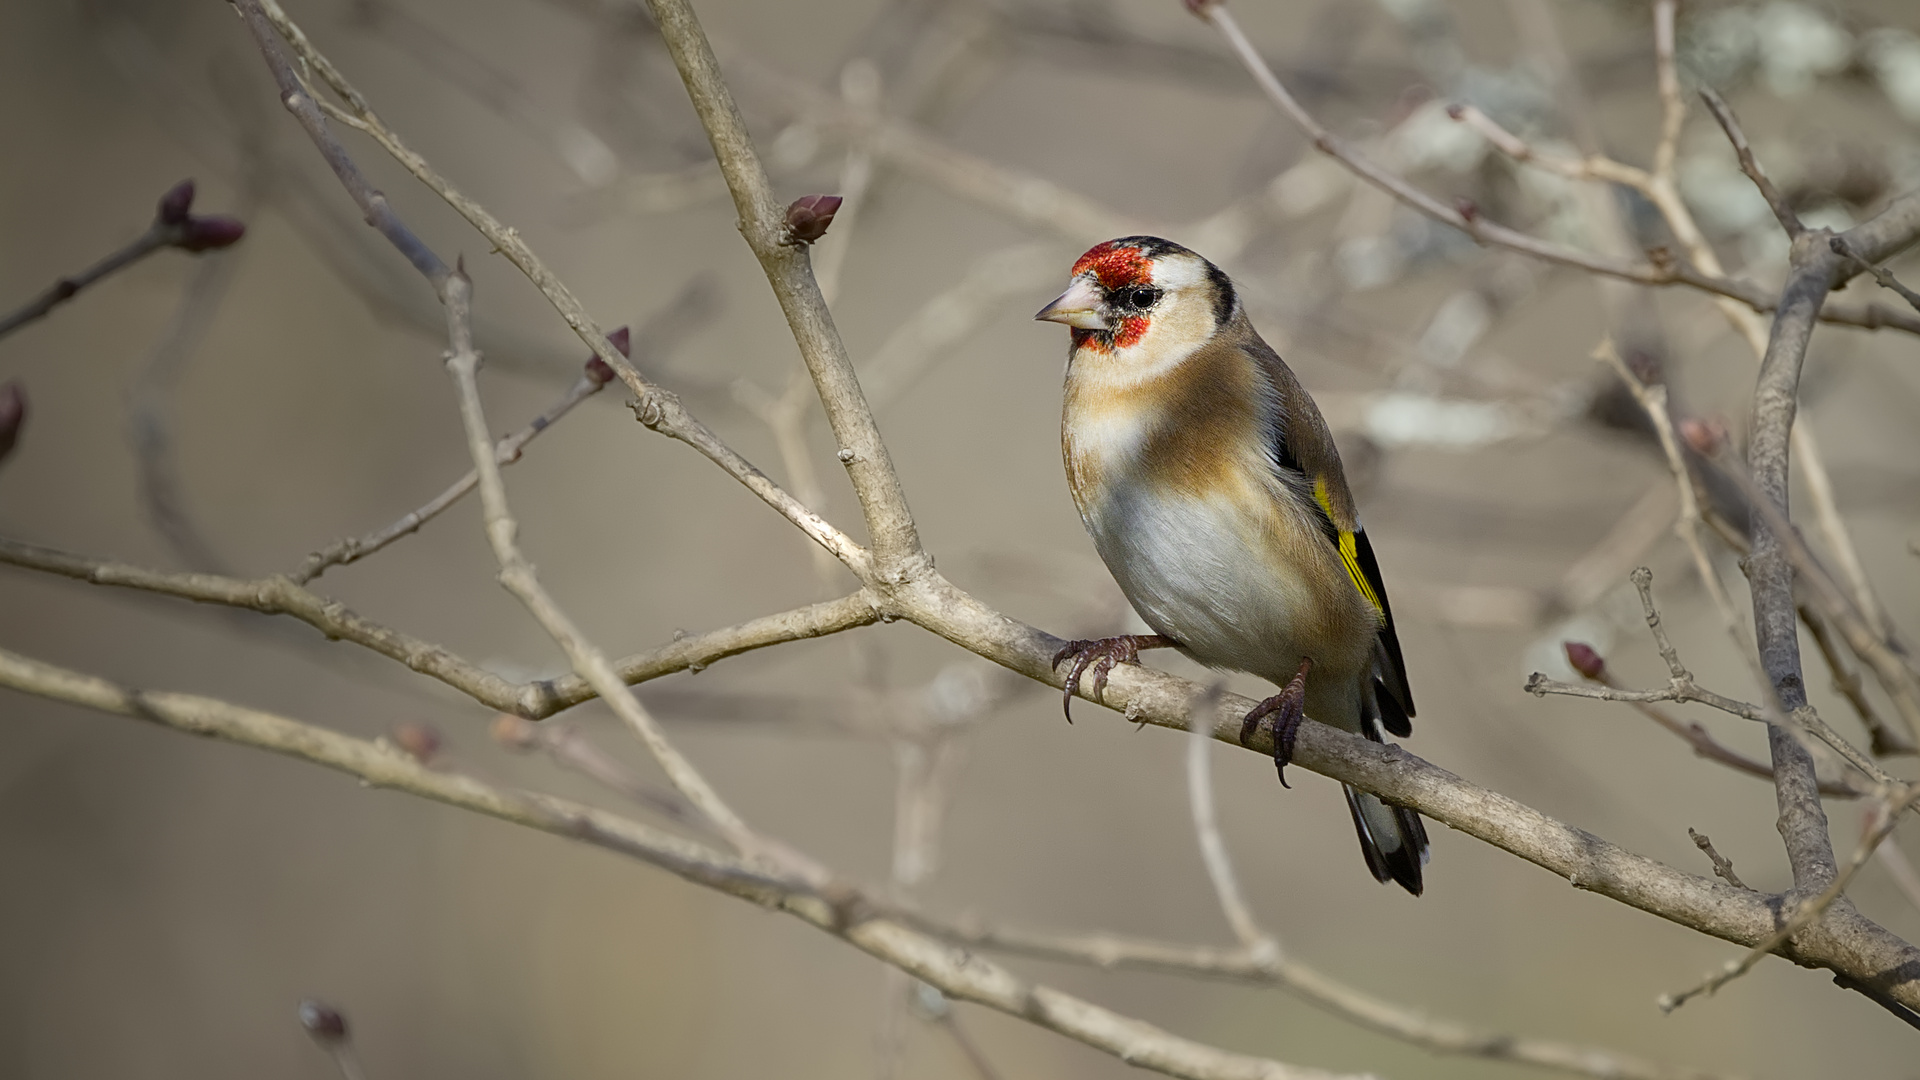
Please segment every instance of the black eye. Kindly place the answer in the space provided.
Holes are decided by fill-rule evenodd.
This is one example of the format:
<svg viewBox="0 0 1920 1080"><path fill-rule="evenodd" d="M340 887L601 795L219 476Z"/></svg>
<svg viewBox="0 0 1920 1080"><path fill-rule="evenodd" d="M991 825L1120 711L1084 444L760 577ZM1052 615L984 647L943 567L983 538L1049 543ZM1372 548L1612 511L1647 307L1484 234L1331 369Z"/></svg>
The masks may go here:
<svg viewBox="0 0 1920 1080"><path fill-rule="evenodd" d="M1115 297L1116 306L1125 309L1144 311L1152 307L1162 297L1162 290L1150 287L1132 287L1119 291Z"/></svg>

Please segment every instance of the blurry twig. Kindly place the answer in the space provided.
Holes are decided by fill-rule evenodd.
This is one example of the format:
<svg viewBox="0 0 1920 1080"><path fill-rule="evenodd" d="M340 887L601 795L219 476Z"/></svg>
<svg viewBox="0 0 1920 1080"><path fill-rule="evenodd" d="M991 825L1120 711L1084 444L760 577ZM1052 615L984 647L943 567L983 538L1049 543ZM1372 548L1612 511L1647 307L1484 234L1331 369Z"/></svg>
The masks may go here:
<svg viewBox="0 0 1920 1080"><path fill-rule="evenodd" d="M506 712L495 717L490 733L496 743L519 752L541 751L562 766L586 776L636 803L647 807L680 824L703 825L704 821L687 801L675 793L659 789L643 782L621 763L596 745L574 726L558 722L539 724Z"/></svg>
<svg viewBox="0 0 1920 1080"><path fill-rule="evenodd" d="M1722 463L1725 447L1723 442L1703 448L1702 458L1738 489L1747 500L1755 522L1773 534L1783 557L1810 598L1816 603L1856 656L1872 670L1910 732L1920 736L1920 675L1906 654L1871 624L1808 546L1798 530L1740 463Z"/></svg>
<svg viewBox="0 0 1920 1080"><path fill-rule="evenodd" d="M1645 384L1623 360L1610 339L1603 339L1595 349L1595 357L1611 365L1646 415L1655 432L1673 477L1680 501L1673 529L1689 552L1695 569L1739 655L1753 663L1754 646L1741 615L1736 611L1702 538L1701 527L1703 520L1692 477L1669 412L1667 390L1663 384ZM1757 685L1765 685L1765 678L1756 671Z"/></svg>
<svg viewBox="0 0 1920 1080"><path fill-rule="evenodd" d="M1876 857L1893 880L1896 887L1911 905L1920 911L1920 872L1916 872L1912 863L1895 843L1883 843L1876 851ZM1861 824L1863 835L1877 828L1886 810L1876 803L1868 805Z"/></svg>
<svg viewBox="0 0 1920 1080"><path fill-rule="evenodd" d="M986 926L967 920L948 925L916 917L913 924L941 938L964 946L1106 969L1131 969L1219 979L1283 989L1335 1016L1431 1052L1528 1065L1601 1080L1728 1080L1725 1074L1649 1061L1607 1050L1480 1029L1368 994L1296 959L1275 955L1256 959L1240 946L1228 949L1095 935L1056 934Z"/></svg>
<svg viewBox="0 0 1920 1080"><path fill-rule="evenodd" d="M1868 731L1871 751L1875 756L1912 755L1920 752L1906 736L1887 723L1866 695L1862 675L1851 667L1839 650L1825 616L1809 604L1798 604L1799 616L1829 668L1834 688L1846 698Z"/></svg>
<svg viewBox="0 0 1920 1080"><path fill-rule="evenodd" d="M1209 721L1224 690L1224 683L1216 681L1195 700L1187 745L1186 768L1191 816L1198 845L1219 905L1242 949L1252 960L1278 959L1281 954L1279 943L1259 925L1245 899L1217 824L1210 755L1213 734Z"/></svg>
<svg viewBox="0 0 1920 1080"><path fill-rule="evenodd" d="M1773 184L1754 156L1743 129L1725 100L1712 87L1702 87L1699 94L1733 146L1742 172L1754 183L1790 240L1805 232L1806 228L1784 196Z"/></svg>
<svg viewBox="0 0 1920 1080"><path fill-rule="evenodd" d="M1247 38L1223 0L1195 0L1190 6L1220 31L1273 103L1311 137L1316 148L1341 162L1357 176L1428 217L1460 231L1479 242L1497 245L1543 260L1613 278L1648 285L1681 284L1736 301L1758 312L1773 311L1779 301L1767 289L1754 283L1729 278L1676 258L1641 264L1601 256L1533 236L1484 219L1471 205L1461 208L1445 204L1396 173L1363 156L1305 111L1275 76ZM1821 320L1874 327L1889 326L1920 334L1920 319L1878 311L1850 312L1828 309L1819 314Z"/></svg>
<svg viewBox="0 0 1920 1080"><path fill-rule="evenodd" d="M342 1014L329 1004L315 999L301 1001L298 1011L299 1021L313 1041L329 1055L344 1080L366 1080L366 1075L359 1061L352 1042L349 1028Z"/></svg>
<svg viewBox="0 0 1920 1080"><path fill-rule="evenodd" d="M1003 1080L1003 1075L987 1056L964 1024L946 996L929 984L916 981L912 986L911 1003L920 1016L942 1028L953 1040L980 1080Z"/></svg>
<svg viewBox="0 0 1920 1080"><path fill-rule="evenodd" d="M194 254L229 247L242 238L246 229L239 219L222 216L197 216L190 213L196 190L190 178L172 187L161 198L155 218L142 235L81 272L60 278L32 302L0 316L0 338L38 319L85 288L163 248L174 247Z"/></svg>
<svg viewBox="0 0 1920 1080"><path fill-rule="evenodd" d="M139 494L150 523L184 563L191 569L223 573L226 564L188 511L185 490L178 471L172 435L172 396L185 368L204 341L238 271L237 254L215 250L197 266L170 324L139 367L129 395L129 421L139 476ZM241 138L242 180L237 208L241 221L252 217L267 195L271 179L258 132L249 130Z"/></svg>

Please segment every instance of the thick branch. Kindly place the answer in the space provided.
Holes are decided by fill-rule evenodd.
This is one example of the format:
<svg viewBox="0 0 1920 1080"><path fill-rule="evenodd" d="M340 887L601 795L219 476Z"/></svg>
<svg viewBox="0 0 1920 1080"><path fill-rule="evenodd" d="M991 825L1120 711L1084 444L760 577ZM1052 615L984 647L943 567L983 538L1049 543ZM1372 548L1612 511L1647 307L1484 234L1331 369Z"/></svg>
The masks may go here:
<svg viewBox="0 0 1920 1080"><path fill-rule="evenodd" d="M878 914L880 908L858 891L839 882L816 889L768 874L748 863L652 827L569 800L500 788L463 775L432 770L401 751L267 713L193 695L134 690L0 650L0 686L154 723L177 730L264 749L341 771L369 785L416 795L637 858L693 882L794 916L932 985L948 996L978 1003L1076 1039L1137 1066L1195 1080L1336 1080L1338 1075L1225 1051L1185 1039L1045 986L1028 983L996 963Z"/></svg>
<svg viewBox="0 0 1920 1080"><path fill-rule="evenodd" d="M1507 797L1472 784L1395 746L1375 744L1318 723L1301 727L1294 760L1306 769L1364 789L1548 869L1574 885L1711 935L1751 947L1775 929L1775 912L1765 897L1673 869L1553 819ZM1063 682L1049 660L1064 642L998 613L936 576L895 591L903 615L931 631L1011 669L1058 688ZM1904 1004L1920 1008L1920 950L1840 904L1783 949L1783 954L1803 965L1825 967L1853 978ZM1136 665L1120 665L1114 671L1098 703L1120 711L1131 721L1183 730L1190 704L1202 688L1184 679ZM1256 703L1232 694L1222 696L1212 721L1214 737L1237 746L1241 720ZM1270 752L1264 732L1253 739L1255 752Z"/></svg>
<svg viewBox="0 0 1920 1080"><path fill-rule="evenodd" d="M881 573L903 574L925 562L902 486L862 393L851 362L809 266L807 248L788 235L783 215L700 24L686 0L647 0L651 10L710 140L740 216L740 229L760 263L783 310L819 394L839 447L839 455L860 500Z"/></svg>

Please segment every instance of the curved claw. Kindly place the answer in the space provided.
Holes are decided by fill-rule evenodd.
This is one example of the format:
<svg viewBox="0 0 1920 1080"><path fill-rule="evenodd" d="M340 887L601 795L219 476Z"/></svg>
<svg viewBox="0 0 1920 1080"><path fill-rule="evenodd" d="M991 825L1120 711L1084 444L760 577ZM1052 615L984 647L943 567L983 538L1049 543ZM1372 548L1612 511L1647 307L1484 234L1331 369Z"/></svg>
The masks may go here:
<svg viewBox="0 0 1920 1080"><path fill-rule="evenodd" d="M1140 649L1171 646L1173 641L1157 635L1122 635L1110 638L1071 640L1053 656L1052 666L1056 668L1070 657L1073 662L1063 681L1063 711L1071 724L1071 702L1079 691L1080 681L1091 666L1093 674L1090 696L1096 699L1103 697L1111 672L1116 665L1137 663Z"/></svg>
<svg viewBox="0 0 1920 1080"><path fill-rule="evenodd" d="M1283 787L1291 788L1285 777L1285 767L1291 761L1300 725L1304 718L1305 679L1313 661L1304 659L1297 673L1280 692L1256 705L1245 717L1240 735L1241 745L1246 745L1268 716L1278 714L1273 723L1273 755L1279 780Z"/></svg>
<svg viewBox="0 0 1920 1080"><path fill-rule="evenodd" d="M1073 662L1063 683L1063 712L1068 722L1072 724L1071 703L1078 691L1080 678L1094 659L1096 653L1091 649L1084 649L1073 654Z"/></svg>

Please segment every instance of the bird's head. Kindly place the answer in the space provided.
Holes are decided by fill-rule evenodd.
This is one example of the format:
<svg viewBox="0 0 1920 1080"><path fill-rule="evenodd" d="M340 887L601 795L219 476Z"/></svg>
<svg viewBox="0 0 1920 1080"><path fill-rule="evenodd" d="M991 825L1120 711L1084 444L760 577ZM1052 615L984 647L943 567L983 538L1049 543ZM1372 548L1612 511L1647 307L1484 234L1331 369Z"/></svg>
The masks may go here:
<svg viewBox="0 0 1920 1080"><path fill-rule="evenodd" d="M1073 266L1070 287L1034 317L1038 320L1059 322L1071 327L1076 350L1161 357L1170 350L1183 354L1198 347L1234 317L1237 301L1231 281L1218 268L1186 247L1152 236L1132 236L1104 242L1087 251Z"/></svg>

